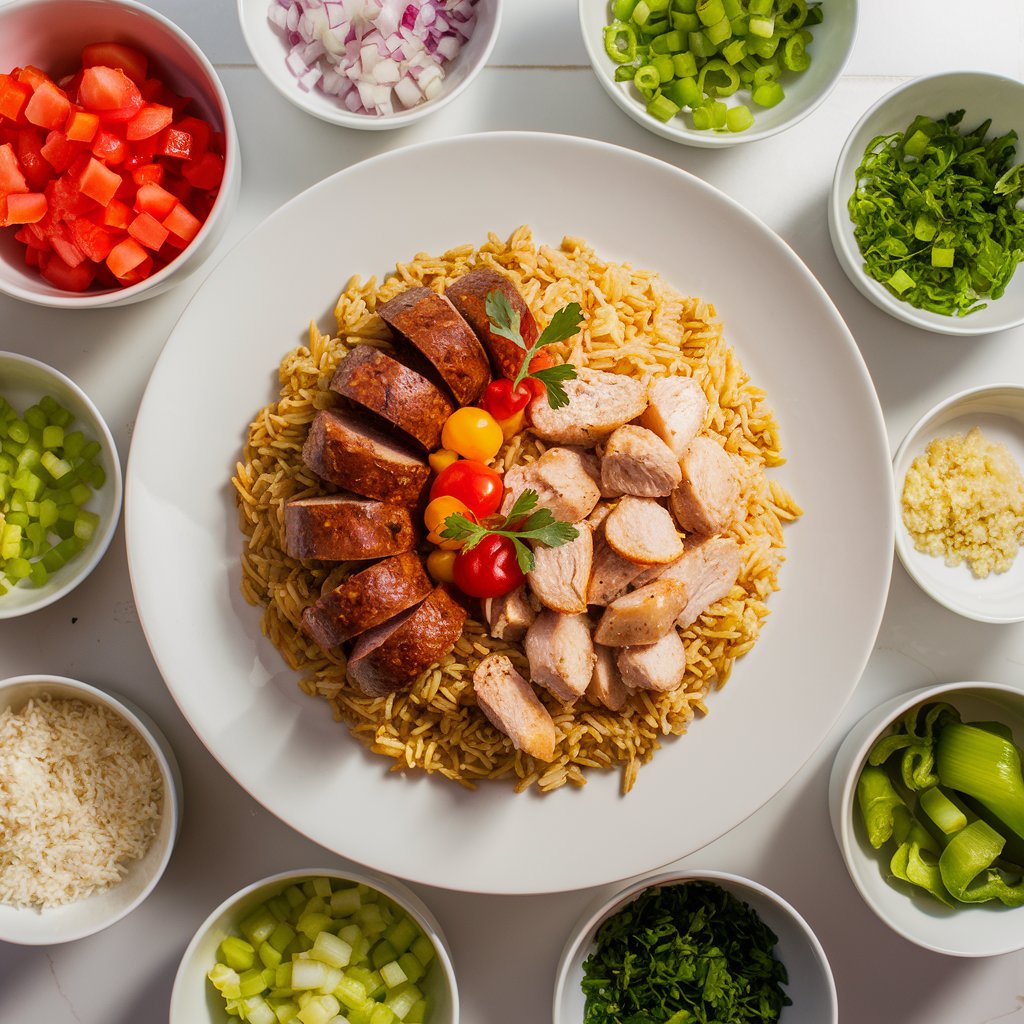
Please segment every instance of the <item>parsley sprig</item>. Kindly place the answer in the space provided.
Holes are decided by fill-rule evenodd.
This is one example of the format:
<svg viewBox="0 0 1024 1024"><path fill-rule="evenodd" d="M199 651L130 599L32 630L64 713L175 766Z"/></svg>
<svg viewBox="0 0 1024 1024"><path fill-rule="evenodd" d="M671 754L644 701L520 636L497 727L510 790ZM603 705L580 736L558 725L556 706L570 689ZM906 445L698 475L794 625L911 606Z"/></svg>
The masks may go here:
<svg viewBox="0 0 1024 1024"><path fill-rule="evenodd" d="M460 513L449 515L444 521L443 538L464 541L463 552L476 547L488 534L509 538L514 546L519 567L523 573L531 572L535 564L533 553L523 541L528 540L538 541L550 547L558 547L576 538L579 534L578 529L567 522L556 520L549 509L536 507L539 499L538 492L527 488L518 497L506 517L493 527L471 521Z"/></svg>
<svg viewBox="0 0 1024 1024"><path fill-rule="evenodd" d="M582 309L578 303L573 302L558 310L532 347L528 348L520 331L520 313L514 310L505 294L498 289L487 294L485 308L493 333L509 340L526 351L518 374L513 382L513 393L524 378L528 376L538 380L545 385L549 407L557 409L568 404L569 400L563 382L577 377L575 366L569 363L556 365L530 372L529 363L540 348L563 341L577 334L583 318Z"/></svg>

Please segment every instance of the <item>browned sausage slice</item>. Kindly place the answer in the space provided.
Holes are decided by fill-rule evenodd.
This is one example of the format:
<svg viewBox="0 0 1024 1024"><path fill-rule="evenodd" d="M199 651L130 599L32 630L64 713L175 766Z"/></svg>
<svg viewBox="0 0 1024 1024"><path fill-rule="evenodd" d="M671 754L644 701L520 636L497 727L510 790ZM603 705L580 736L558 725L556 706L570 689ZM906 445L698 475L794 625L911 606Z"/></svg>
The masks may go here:
<svg viewBox="0 0 1024 1024"><path fill-rule="evenodd" d="M376 559L408 551L416 545L416 535L409 509L400 506L346 495L330 495L289 501L285 507L286 552L294 558L341 561Z"/></svg>
<svg viewBox="0 0 1024 1024"><path fill-rule="evenodd" d="M303 611L302 626L305 633L326 651L389 619L425 599L434 588L418 556L410 551L386 559L350 576Z"/></svg>
<svg viewBox="0 0 1024 1024"><path fill-rule="evenodd" d="M424 286L407 290L382 305L377 312L393 330L406 340L432 364L460 405L472 404L483 390L490 378L490 369L486 354L476 336L449 299Z"/></svg>
<svg viewBox="0 0 1024 1024"><path fill-rule="evenodd" d="M311 424L303 450L303 462L323 479L364 496L412 506L418 504L427 487L431 471L426 461L397 444L382 432L343 411L321 410Z"/></svg>
<svg viewBox="0 0 1024 1024"><path fill-rule="evenodd" d="M385 353L368 345L358 345L340 363L330 383L331 389L381 417L417 441L429 452L438 448L443 425L454 410L452 403L433 383Z"/></svg>
<svg viewBox="0 0 1024 1024"><path fill-rule="evenodd" d="M450 651L461 634L466 612L440 585L419 605L362 634L356 639L348 663L348 673L366 696L380 696L394 692L413 682L422 672Z"/></svg>
<svg viewBox="0 0 1024 1024"><path fill-rule="evenodd" d="M446 295L469 324L488 352L496 374L515 380L521 367L525 352L513 342L492 332L486 310L486 298L489 293L496 290L503 292L508 299L512 308L520 313L520 332L527 348L532 347L539 334L536 322L525 301L511 280L491 268L480 267L462 276L446 289Z"/></svg>

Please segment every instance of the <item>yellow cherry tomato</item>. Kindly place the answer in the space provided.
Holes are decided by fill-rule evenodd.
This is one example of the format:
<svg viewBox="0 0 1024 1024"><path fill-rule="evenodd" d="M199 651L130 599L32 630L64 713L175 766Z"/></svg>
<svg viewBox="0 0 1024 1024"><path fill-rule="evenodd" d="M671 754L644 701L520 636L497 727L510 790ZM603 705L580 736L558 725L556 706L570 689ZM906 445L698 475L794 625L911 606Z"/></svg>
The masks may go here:
<svg viewBox="0 0 1024 1024"><path fill-rule="evenodd" d="M458 551L438 549L431 552L426 559L426 566L430 575L436 582L454 584L454 562Z"/></svg>
<svg viewBox="0 0 1024 1024"><path fill-rule="evenodd" d="M441 440L444 448L454 450L464 458L482 462L487 462L495 456L504 442L504 438L501 427L491 414L480 408L468 406L457 410L449 417L444 426Z"/></svg>
<svg viewBox="0 0 1024 1024"><path fill-rule="evenodd" d="M432 453L428 457L428 462L435 473L439 474L450 465L457 461L459 457L458 453L454 451L446 449L441 449Z"/></svg>
<svg viewBox="0 0 1024 1024"><path fill-rule="evenodd" d="M505 419L499 420L497 422L502 431L504 441L508 441L523 430L525 422L525 409L520 409L511 416Z"/></svg>
<svg viewBox="0 0 1024 1024"><path fill-rule="evenodd" d="M445 519L452 514L458 513L473 521L474 517L466 505L460 500L451 496L445 495L434 499L427 506L424 513L424 521L428 531L428 541L446 550L456 550L462 547L462 541L440 537Z"/></svg>

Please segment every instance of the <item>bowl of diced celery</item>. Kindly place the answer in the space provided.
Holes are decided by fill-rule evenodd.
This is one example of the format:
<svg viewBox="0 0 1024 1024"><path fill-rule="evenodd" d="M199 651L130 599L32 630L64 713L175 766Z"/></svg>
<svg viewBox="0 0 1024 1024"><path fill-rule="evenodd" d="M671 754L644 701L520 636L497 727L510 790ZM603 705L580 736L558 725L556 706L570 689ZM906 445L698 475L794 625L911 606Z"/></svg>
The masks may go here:
<svg viewBox="0 0 1024 1024"><path fill-rule="evenodd" d="M459 1019L458 991L450 956L440 927L426 906L403 884L362 871L319 869L286 872L255 882L224 901L202 924L186 950L178 970L171 997L169 1024L215 1024L237 1017L255 1024L455 1024Z"/></svg>
<svg viewBox="0 0 1024 1024"><path fill-rule="evenodd" d="M614 102L639 124L666 139L698 147L715 148L767 138L796 124L819 106L834 88L849 58L856 37L857 0L836 3L829 0L577 0L582 37L595 75Z"/></svg>
<svg viewBox="0 0 1024 1024"><path fill-rule="evenodd" d="M883 922L907 940L932 951L960 957L993 956L1024 948L1024 779L1021 750L1024 740L1024 690L992 682L962 682L922 688L893 698L872 710L855 725L837 751L830 779L829 802L833 830L851 878L866 903Z"/></svg>
<svg viewBox="0 0 1024 1024"><path fill-rule="evenodd" d="M113 437L95 405L74 382L54 368L29 357L0 351L0 619L19 616L44 607L65 596L88 576L107 550L118 523L122 496L121 469Z"/></svg>

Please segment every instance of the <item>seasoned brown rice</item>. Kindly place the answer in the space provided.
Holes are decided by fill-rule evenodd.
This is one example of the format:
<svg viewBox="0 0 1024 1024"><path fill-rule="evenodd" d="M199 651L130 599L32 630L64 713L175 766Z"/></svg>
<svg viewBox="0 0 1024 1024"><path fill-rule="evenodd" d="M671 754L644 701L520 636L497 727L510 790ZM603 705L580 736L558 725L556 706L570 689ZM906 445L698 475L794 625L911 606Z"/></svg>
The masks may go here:
<svg viewBox="0 0 1024 1024"><path fill-rule="evenodd" d="M755 643L783 557L782 524L802 514L786 490L764 472L782 462L777 425L762 390L751 384L736 355L725 342L712 304L676 293L655 273L603 261L581 239L565 237L559 249L536 245L524 225L505 242L492 234L480 249L468 244L435 257L420 253L384 281L351 279L336 305L337 335L325 336L311 323L309 344L286 354L280 366L280 398L255 416L234 481L246 546L242 558L242 591L249 602L264 606L262 628L291 667L301 672L299 687L330 702L334 715L375 752L394 759L393 769L420 768L471 786L480 779L509 779L518 790L584 783L586 769L623 766L623 792L633 787L639 766L649 760L663 736L683 734L696 714L706 714L705 697L728 679L733 663ZM284 554L283 506L288 499L322 494L322 483L302 463L301 450L308 426L318 409L334 404L327 384L339 360L356 343L389 348L389 332L375 311L379 305L411 286L424 285L440 291L474 266L492 266L513 279L543 328L554 312L572 300L580 303L586 315L579 336L552 350L574 364L648 379L669 374L692 375L702 385L711 407L708 431L720 440L740 468L745 516L731 531L743 551L743 566L732 592L681 634L687 651L687 676L680 690L663 694L636 692L621 712L611 712L582 700L569 708L541 689L539 695L553 716L558 736L555 759L548 765L514 749L509 739L492 726L475 704L471 674L484 655L501 650L528 677L528 665L520 646L491 638L482 624L470 618L455 649L404 692L371 699L346 680L344 655L323 653L299 628L303 609L359 564L302 563ZM519 434L498 454L499 469L535 459L544 448L531 434Z"/></svg>

